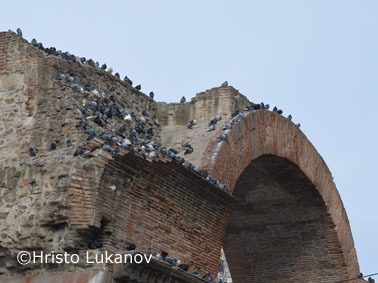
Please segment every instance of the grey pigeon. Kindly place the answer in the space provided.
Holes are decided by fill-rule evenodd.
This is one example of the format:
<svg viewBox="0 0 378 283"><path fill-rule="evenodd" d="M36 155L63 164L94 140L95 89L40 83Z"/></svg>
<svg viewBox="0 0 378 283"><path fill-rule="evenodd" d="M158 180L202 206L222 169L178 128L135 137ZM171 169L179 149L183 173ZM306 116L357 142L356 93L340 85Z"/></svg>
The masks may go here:
<svg viewBox="0 0 378 283"><path fill-rule="evenodd" d="M233 125L233 123L231 122L227 122L223 128L223 130L232 129Z"/></svg>
<svg viewBox="0 0 378 283"><path fill-rule="evenodd" d="M207 131L207 132L212 131L216 130L215 129L215 125L210 125L210 126Z"/></svg>
<svg viewBox="0 0 378 283"><path fill-rule="evenodd" d="M200 271L198 270L196 270L192 272L192 274L199 277L200 275Z"/></svg>
<svg viewBox="0 0 378 283"><path fill-rule="evenodd" d="M298 123L295 125L299 128L301 126L300 123Z"/></svg>
<svg viewBox="0 0 378 283"><path fill-rule="evenodd" d="M228 86L228 82L226 81L222 83L221 86L222 87L227 87Z"/></svg>
<svg viewBox="0 0 378 283"><path fill-rule="evenodd" d="M227 138L227 134L223 133L217 138L221 141L225 141Z"/></svg>
<svg viewBox="0 0 378 283"><path fill-rule="evenodd" d="M185 141L182 141L181 145L183 148L190 147L191 146L189 142Z"/></svg>
<svg viewBox="0 0 378 283"><path fill-rule="evenodd" d="M64 74L59 74L59 78L58 76L59 80L65 80L66 79L66 75Z"/></svg>
<svg viewBox="0 0 378 283"><path fill-rule="evenodd" d="M189 154L193 152L193 149L190 145L188 148L187 146L186 152L185 150L184 155Z"/></svg>
<svg viewBox="0 0 378 283"><path fill-rule="evenodd" d="M90 157L88 158L93 157L94 157L93 153L89 150L85 150L83 154L85 157Z"/></svg>
<svg viewBox="0 0 378 283"><path fill-rule="evenodd" d="M152 255L152 251L151 248L148 247L146 250L146 255Z"/></svg>
<svg viewBox="0 0 378 283"><path fill-rule="evenodd" d="M110 152L111 150L111 148L109 144L108 143L104 143L102 147L104 150Z"/></svg>
<svg viewBox="0 0 378 283"><path fill-rule="evenodd" d="M140 90L141 90L141 85L139 83L136 87L135 85L135 89Z"/></svg>
<svg viewBox="0 0 378 283"><path fill-rule="evenodd" d="M74 154L74 156L76 156L84 153L84 151L82 147L80 146L78 146L75 151Z"/></svg>
<svg viewBox="0 0 378 283"><path fill-rule="evenodd" d="M20 28L17 28L16 32L17 30L17 35L21 37L22 37L22 30Z"/></svg>
<svg viewBox="0 0 378 283"><path fill-rule="evenodd" d="M182 104L186 102L186 98L183 96L180 101L181 105Z"/></svg>
<svg viewBox="0 0 378 283"><path fill-rule="evenodd" d="M290 121L292 120L292 115L288 115L287 119Z"/></svg>
<svg viewBox="0 0 378 283"><path fill-rule="evenodd" d="M264 109L268 110L270 106L268 105L270 104L266 104L264 107Z"/></svg>
<svg viewBox="0 0 378 283"><path fill-rule="evenodd" d="M150 98L152 98L153 100L154 96L154 92L152 90L149 94Z"/></svg>

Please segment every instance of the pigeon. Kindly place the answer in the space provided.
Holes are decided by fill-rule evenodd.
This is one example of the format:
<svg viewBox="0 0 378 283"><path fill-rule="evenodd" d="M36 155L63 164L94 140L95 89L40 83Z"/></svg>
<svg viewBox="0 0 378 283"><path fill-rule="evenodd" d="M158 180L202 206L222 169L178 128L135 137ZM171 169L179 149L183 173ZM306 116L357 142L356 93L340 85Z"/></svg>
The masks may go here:
<svg viewBox="0 0 378 283"><path fill-rule="evenodd" d="M32 45L35 46L37 45L37 42L35 38L33 38L31 42Z"/></svg>
<svg viewBox="0 0 378 283"><path fill-rule="evenodd" d="M155 260L162 260L163 259L161 255L159 253L157 254L156 254L155 258L154 256Z"/></svg>
<svg viewBox="0 0 378 283"><path fill-rule="evenodd" d="M86 84L84 87L84 91L90 92L91 91L90 84Z"/></svg>
<svg viewBox="0 0 378 283"><path fill-rule="evenodd" d="M164 156L168 155L168 149L166 147L162 147L160 150L160 153Z"/></svg>
<svg viewBox="0 0 378 283"><path fill-rule="evenodd" d="M151 248L148 247L146 250L146 255L152 255L152 251Z"/></svg>
<svg viewBox="0 0 378 283"><path fill-rule="evenodd" d="M59 80L65 80L66 79L66 75L64 74L59 74L59 78L58 76Z"/></svg>
<svg viewBox="0 0 378 283"><path fill-rule="evenodd" d="M110 152L111 150L110 144L106 143L104 143L102 147L104 150Z"/></svg>
<svg viewBox="0 0 378 283"><path fill-rule="evenodd" d="M179 264L178 267L183 270L186 271L190 270L189 269L189 265L185 264Z"/></svg>
<svg viewBox="0 0 378 283"><path fill-rule="evenodd" d="M54 142L50 144L50 150L55 150L57 146Z"/></svg>
<svg viewBox="0 0 378 283"><path fill-rule="evenodd" d="M231 116L233 117L231 118L233 118L239 114L239 110L237 109L235 110L234 110Z"/></svg>
<svg viewBox="0 0 378 283"><path fill-rule="evenodd" d="M116 72L114 76L118 78L119 79L120 79L120 75L117 71L117 74Z"/></svg>
<svg viewBox="0 0 378 283"><path fill-rule="evenodd" d="M192 274L198 277L200 276L200 271L198 270L196 270L192 272Z"/></svg>
<svg viewBox="0 0 378 283"><path fill-rule="evenodd" d="M189 145L184 153L184 155L189 154L193 152L193 148L190 146Z"/></svg>
<svg viewBox="0 0 378 283"><path fill-rule="evenodd" d="M299 128L301 126L300 123L298 123L295 125Z"/></svg>
<svg viewBox="0 0 378 283"><path fill-rule="evenodd" d="M133 243L132 243L128 245L127 250L130 251L135 250L136 249L136 245Z"/></svg>
<svg viewBox="0 0 378 283"><path fill-rule="evenodd" d="M292 120L292 115L288 115L287 119L290 121Z"/></svg>
<svg viewBox="0 0 378 283"><path fill-rule="evenodd" d="M141 85L139 83L136 87L135 85L135 90L136 88L139 92L141 89Z"/></svg>
<svg viewBox="0 0 378 283"><path fill-rule="evenodd" d="M127 114L124 118L124 120L131 121L132 121L132 118L130 114Z"/></svg>
<svg viewBox="0 0 378 283"><path fill-rule="evenodd" d="M223 133L217 138L221 141L225 141L227 138L227 134Z"/></svg>
<svg viewBox="0 0 378 283"><path fill-rule="evenodd" d="M207 131L207 132L212 131L216 130L215 129L215 125L210 125L210 126Z"/></svg>
<svg viewBox="0 0 378 283"><path fill-rule="evenodd" d="M193 125L190 121L189 123L186 124L186 126L188 129L192 129Z"/></svg>
<svg viewBox="0 0 378 283"><path fill-rule="evenodd" d="M94 121L94 122L100 126L104 126L103 125L101 118L100 119L99 115L97 115Z"/></svg>
<svg viewBox="0 0 378 283"><path fill-rule="evenodd" d="M227 122L223 128L223 130L225 130L232 129L233 125L233 123L231 122Z"/></svg>
<svg viewBox="0 0 378 283"><path fill-rule="evenodd" d="M218 120L215 118L211 120L208 125L211 126L211 125L215 125L216 124Z"/></svg>
<svg viewBox="0 0 378 283"><path fill-rule="evenodd" d="M109 187L112 191L116 191L117 188L116 185L113 185Z"/></svg>
<svg viewBox="0 0 378 283"><path fill-rule="evenodd" d="M35 155L36 157L36 152L34 148L32 147L30 147L29 150L30 156L34 157Z"/></svg>
<svg viewBox="0 0 378 283"><path fill-rule="evenodd" d="M142 115L145 116L149 116L149 112L147 110L143 110Z"/></svg>
<svg viewBox="0 0 378 283"><path fill-rule="evenodd" d="M269 110L270 107L269 104L266 104L264 107L264 109Z"/></svg>
<svg viewBox="0 0 378 283"><path fill-rule="evenodd" d="M182 104L186 102L186 98L183 96L180 101L181 105Z"/></svg>
<svg viewBox="0 0 378 283"><path fill-rule="evenodd" d="M75 151L74 154L74 156L76 156L84 153L84 151L82 147L80 146L78 146Z"/></svg>
<svg viewBox="0 0 378 283"><path fill-rule="evenodd" d="M86 58L85 57L81 57L80 60L83 65L86 61Z"/></svg>
<svg viewBox="0 0 378 283"><path fill-rule="evenodd" d="M22 30L20 28L17 28L16 32L17 30L17 35L21 37L22 37Z"/></svg>
<svg viewBox="0 0 378 283"><path fill-rule="evenodd" d="M94 241L89 244L88 243L88 248L91 249L97 249L102 247L102 244L96 240L94 240Z"/></svg>
<svg viewBox="0 0 378 283"><path fill-rule="evenodd" d="M107 67L106 63L105 65L104 63L101 67L101 69L105 71Z"/></svg>
<svg viewBox="0 0 378 283"><path fill-rule="evenodd" d="M120 151L118 147L117 147L113 149L112 153L112 157L116 157L118 155Z"/></svg>
<svg viewBox="0 0 378 283"><path fill-rule="evenodd" d="M78 84L73 84L72 87L75 92L76 90L76 92L80 90L80 88Z"/></svg>
<svg viewBox="0 0 378 283"><path fill-rule="evenodd" d="M210 281L214 280L214 279L211 275L210 273L206 273L202 278L202 279Z"/></svg>
<svg viewBox="0 0 378 283"><path fill-rule="evenodd" d="M88 158L94 157L93 153L89 150L85 150L83 154L85 157L90 157Z"/></svg>
<svg viewBox="0 0 378 283"><path fill-rule="evenodd" d="M280 109L276 112L281 115L283 114L283 110Z"/></svg>
<svg viewBox="0 0 378 283"><path fill-rule="evenodd" d="M149 97L153 99L154 97L154 92L152 90L149 94Z"/></svg>
<svg viewBox="0 0 378 283"><path fill-rule="evenodd" d="M227 87L228 86L228 82L226 81L222 83L221 86L222 87Z"/></svg>
<svg viewBox="0 0 378 283"><path fill-rule="evenodd" d="M153 150L154 151L149 152L148 156L151 158L157 158L158 156L157 151Z"/></svg>
<svg viewBox="0 0 378 283"><path fill-rule="evenodd" d="M66 144L67 147L71 147L73 145L70 139L67 139Z"/></svg>
<svg viewBox="0 0 378 283"><path fill-rule="evenodd" d="M222 117L220 114L217 114L215 117L216 120L219 121L223 118Z"/></svg>
<svg viewBox="0 0 378 283"><path fill-rule="evenodd" d="M277 112L278 110L279 109L275 106L273 109L273 112Z"/></svg>
<svg viewBox="0 0 378 283"><path fill-rule="evenodd" d="M186 141L182 141L181 145L183 148L190 147L191 147L190 143Z"/></svg>

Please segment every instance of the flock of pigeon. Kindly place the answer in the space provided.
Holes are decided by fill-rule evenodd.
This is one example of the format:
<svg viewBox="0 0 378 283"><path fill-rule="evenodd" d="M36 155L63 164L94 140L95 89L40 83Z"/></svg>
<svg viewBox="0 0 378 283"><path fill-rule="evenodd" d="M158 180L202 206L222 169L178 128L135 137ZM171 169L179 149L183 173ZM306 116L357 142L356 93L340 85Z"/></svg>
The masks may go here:
<svg viewBox="0 0 378 283"><path fill-rule="evenodd" d="M74 93L80 94L84 97L76 112L81 116L78 126L87 133L87 141L97 136L104 141L102 146L103 150L110 152L114 158L120 153L120 147L124 148L142 158L158 158L160 154L179 163L230 195L231 189L214 178L205 170L201 170L178 155L178 151L173 148L161 147L159 151L157 143L153 141L154 133L153 126L159 126L158 120L154 115L151 120L147 110L143 111L141 116L137 117L135 112L125 113L126 104L119 100L113 95L108 96L105 92L100 92L88 83L80 85L74 74L59 74L58 80L70 87ZM106 64L100 64L84 57L80 58L68 52L63 52L53 47L45 48L33 38L31 44L50 55L54 55L70 61L88 65L112 73L112 68L107 68ZM232 129L234 125L245 117L245 113L235 109L230 118L221 128L226 131ZM180 262L164 253L153 256L157 260L163 260L174 266L178 265L184 271L189 271L189 266ZM74 151L74 156L81 155L88 158L95 157L92 151L83 149L79 144ZM208 132L215 130L218 122L222 120L222 115L217 115L208 122ZM269 104L260 103L249 106L244 110L249 112L261 109L269 110ZM181 145L185 150L184 155L191 154L194 150L188 141L183 141ZM211 282L221 283L223 280L213 278L210 273L206 273L202 278ZM111 127L112 118L123 124L116 129ZM197 124L197 120L191 120L186 125L187 129L191 129ZM97 241L90 243L89 248L94 249L103 246ZM216 138L221 142L226 141L228 137L225 132ZM122 81L133 87L133 82L126 75ZM31 156L36 156L37 151L31 146L29 152ZM67 139L65 143L68 148L74 146L71 140ZM273 111L279 114L283 114L282 110L274 106ZM58 146L52 141L49 150L55 150ZM201 274L198 269L191 273L199 278ZM130 244L128 250L136 250L135 244ZM149 247L145 253L149 256L152 252ZM186 103L186 98L182 97L179 103ZM155 94L151 91L149 95L153 100ZM17 28L17 34L22 36L22 31ZM225 88L229 84L225 82L220 86ZM141 86L137 85L134 89L141 90ZM120 79L119 72L113 75ZM292 120L291 114L286 119Z"/></svg>
<svg viewBox="0 0 378 283"><path fill-rule="evenodd" d="M191 267L187 264L182 263L181 261L169 256L167 252L156 253L154 254L151 248L147 248L145 254L148 256L152 256L153 259L156 260L167 262L169 265L173 266L177 266L184 271L188 272L190 268ZM223 283L223 281L219 278L213 278L211 274L212 273L207 273L202 276L202 279L206 280L213 283ZM95 240L89 244L88 247L90 249L97 249L102 247L102 244L96 240ZM132 243L127 246L127 251L132 251L137 249L136 244ZM200 270L196 269L192 272L193 275L201 278L201 274Z"/></svg>

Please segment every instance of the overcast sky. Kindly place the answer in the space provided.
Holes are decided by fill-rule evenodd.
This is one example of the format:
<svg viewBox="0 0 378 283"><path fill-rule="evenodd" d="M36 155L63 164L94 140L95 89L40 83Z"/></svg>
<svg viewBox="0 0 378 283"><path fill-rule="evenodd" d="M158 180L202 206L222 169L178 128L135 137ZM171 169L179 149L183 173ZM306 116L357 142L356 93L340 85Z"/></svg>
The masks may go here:
<svg viewBox="0 0 378 283"><path fill-rule="evenodd" d="M154 91L156 101L178 102L181 96L192 97L199 92L221 84L225 79L253 102L264 102L281 107L285 114L292 114L295 121L301 123L303 131L324 158L334 177L350 221L361 269L364 274L378 272L378 210L377 205L378 189L378 132L377 106L378 98L378 1L355 0L351 1L318 0L314 1L246 1L165 1L161 0L147 1L14 1L2 0L1 4L0 31L22 27L25 39L35 38L46 46L54 46L65 51L106 63L123 76L128 75L136 84L141 83L143 92Z"/></svg>

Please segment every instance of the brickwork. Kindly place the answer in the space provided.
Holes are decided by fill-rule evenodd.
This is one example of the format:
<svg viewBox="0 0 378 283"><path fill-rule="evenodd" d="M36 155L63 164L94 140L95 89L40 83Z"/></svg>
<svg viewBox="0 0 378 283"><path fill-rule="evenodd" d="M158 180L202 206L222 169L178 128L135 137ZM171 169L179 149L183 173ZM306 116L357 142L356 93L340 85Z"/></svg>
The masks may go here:
<svg viewBox="0 0 378 283"><path fill-rule="evenodd" d="M28 283L45 280L88 282L112 282L119 273L119 282L125 282L134 276L129 269L115 271L115 266L88 266L82 262L76 266L20 266L15 261L17 250L35 250L82 253L87 250L88 243L96 239L103 244L102 250L125 252L128 243L135 243L141 252L150 247L155 251L164 251L201 271L216 274L222 242L234 282L324 282L355 277L360 272L347 216L331 175L323 159L301 131L283 116L264 110L254 111L229 130L227 141L219 143L216 138L223 132L218 124L215 132L206 133L207 122L217 114L222 114L224 121L234 109L242 109L251 103L233 87L217 87L199 94L190 102L183 104L156 103L148 97L102 70L46 55L15 34L0 32L0 273L7 276L32 274L24 278ZM82 115L77 111L82 102L83 94L74 92L70 84L56 80L60 73L73 74L81 85L88 83L94 88L114 95L117 100L126 104L125 112L134 111L138 117L145 108L167 126L162 129L153 124L156 142L179 149L182 140L189 140L196 151L184 158L208 171L221 182L233 188L236 200L177 163L164 158L145 160L123 149L116 158L101 148L103 142L98 137L86 142L87 134L78 125ZM94 157L73 156L74 147L66 147L64 143L69 137L75 145L81 145L93 151ZM199 123L192 131L185 128L185 122L195 118ZM101 128L109 131L118 127L121 122L117 121ZM29 146L37 148L37 157L29 156ZM197 282L184 274L181 282ZM56 141L57 149L50 152L49 144ZM164 274L173 272L162 268Z"/></svg>

